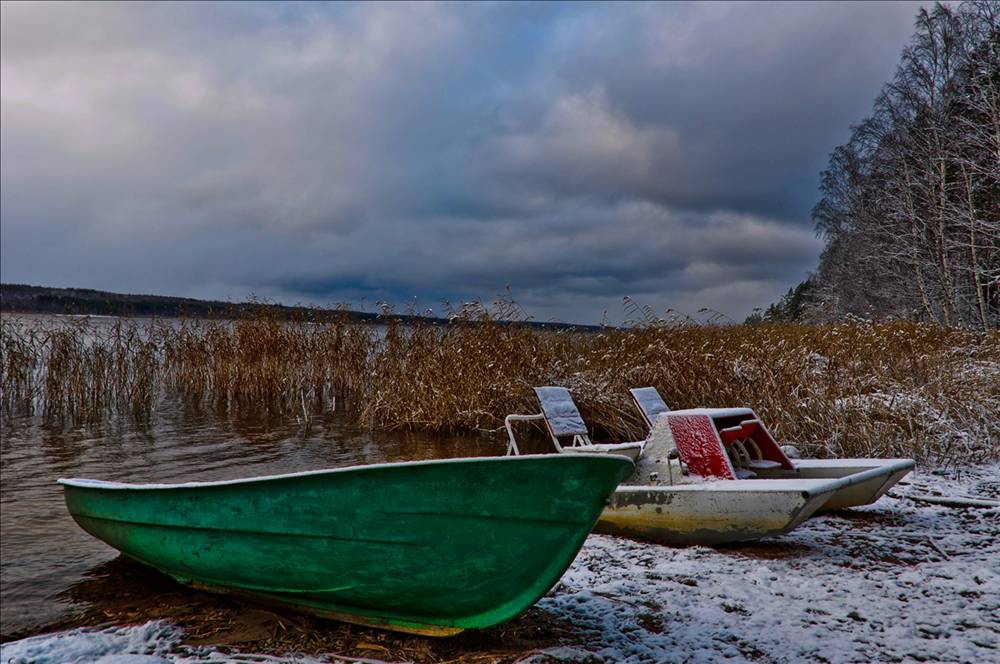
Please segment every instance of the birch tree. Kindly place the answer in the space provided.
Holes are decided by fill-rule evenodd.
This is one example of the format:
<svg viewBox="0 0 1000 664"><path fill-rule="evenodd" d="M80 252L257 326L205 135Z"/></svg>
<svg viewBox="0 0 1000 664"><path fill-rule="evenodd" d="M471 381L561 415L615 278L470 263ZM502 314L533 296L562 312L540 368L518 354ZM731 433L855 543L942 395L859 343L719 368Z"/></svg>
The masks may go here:
<svg viewBox="0 0 1000 664"><path fill-rule="evenodd" d="M870 117L852 128L851 140L834 151L821 181L822 199L812 211L817 230L827 242L815 281L814 308L829 319L851 314L874 318L909 318L987 330L1000 326L1000 20L1000 3L991 1L919 10L914 37L902 55L897 72L878 97Z"/></svg>

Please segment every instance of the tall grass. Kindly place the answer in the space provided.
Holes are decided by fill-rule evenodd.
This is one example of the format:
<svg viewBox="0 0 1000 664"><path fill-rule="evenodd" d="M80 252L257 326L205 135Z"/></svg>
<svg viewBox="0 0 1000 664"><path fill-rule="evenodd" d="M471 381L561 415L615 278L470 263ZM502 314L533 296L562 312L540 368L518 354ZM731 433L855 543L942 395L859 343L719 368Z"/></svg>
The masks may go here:
<svg viewBox="0 0 1000 664"><path fill-rule="evenodd" d="M301 320L288 322L277 317L273 311L262 307L256 314L237 321L185 321L162 336L163 362L166 385L187 398L206 403L226 411L253 409L270 416L294 414L308 421L311 416L335 409L338 395L342 397L355 393L367 374L374 333L371 327L350 325L346 316L336 316L324 323L313 323Z"/></svg>
<svg viewBox="0 0 1000 664"><path fill-rule="evenodd" d="M296 417L305 422L337 408L364 425L383 428L414 428L444 432L479 430L499 434L506 413L538 411L531 386L550 384L569 386L598 438L640 438L646 433L627 393L630 387L654 385L673 408L745 405L755 408L780 440L797 442L806 454L821 456L909 456L938 461L973 461L1000 457L1000 336L902 322L873 325L863 321L823 326L725 326L650 319L626 329L604 329L598 332L538 330L522 324L498 322L519 314L510 302L492 310L474 304L455 312L449 325L403 325L390 317L382 329L352 324L346 316L326 315L318 322L281 320L267 307L238 321L184 321L174 324L119 322L104 327L84 321L54 327L6 317L0 323L0 405L5 418L30 413L84 423L115 415L150 416L161 394L174 394L221 412L257 411L270 417Z"/></svg>
<svg viewBox="0 0 1000 664"><path fill-rule="evenodd" d="M952 329L904 323L870 324L860 322L823 326L717 326L656 324L597 332L538 332L522 327L491 324L463 324L420 330L385 340L363 402L362 419L376 426L415 426L439 430L500 428L504 415L513 412L538 412L531 386L551 384L568 386L600 438L638 439L646 433L628 394L629 387L655 386L672 408L745 405L755 408L779 439L797 442L806 454L824 456L912 456L937 460L1000 458L1000 335L978 335Z"/></svg>
<svg viewBox="0 0 1000 664"><path fill-rule="evenodd" d="M96 422L108 416L121 415L144 418L153 411L160 379L160 340L149 330L143 330L133 323L119 319L107 326L93 326L86 319L56 323L5 317L0 320L0 411L7 417L23 414L33 414L40 409L45 416L84 424Z"/></svg>

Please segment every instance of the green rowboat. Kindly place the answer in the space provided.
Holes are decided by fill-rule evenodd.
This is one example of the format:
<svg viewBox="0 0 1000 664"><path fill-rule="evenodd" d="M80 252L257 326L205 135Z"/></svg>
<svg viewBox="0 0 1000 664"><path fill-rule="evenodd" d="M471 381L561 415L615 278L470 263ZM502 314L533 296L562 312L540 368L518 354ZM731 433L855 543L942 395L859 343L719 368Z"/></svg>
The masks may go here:
<svg viewBox="0 0 1000 664"><path fill-rule="evenodd" d="M469 628L485 628L513 618L540 599L568 568L619 482L631 473L634 465L625 457L597 454L454 459L374 465L227 481L178 484L127 484L78 479L61 479L69 512L84 530L130 557L195 587L288 607L320 616L419 634L447 636Z"/></svg>

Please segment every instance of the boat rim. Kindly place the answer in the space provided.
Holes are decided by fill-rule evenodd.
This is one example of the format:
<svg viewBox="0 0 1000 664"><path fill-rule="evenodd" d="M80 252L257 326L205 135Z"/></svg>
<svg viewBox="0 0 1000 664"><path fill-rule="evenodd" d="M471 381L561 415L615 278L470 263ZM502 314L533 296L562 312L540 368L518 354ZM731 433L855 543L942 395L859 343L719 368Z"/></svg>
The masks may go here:
<svg viewBox="0 0 1000 664"><path fill-rule="evenodd" d="M546 459L589 458L612 458L623 459L634 465L632 459L625 455L605 453L576 453L572 455L554 454L536 454L501 456L459 457L443 459L432 459L356 465L338 468L331 468L213 481L198 481L178 483L131 483L82 478L58 478L57 483L68 487L120 490L151 490L199 488L240 484L331 474L343 473L365 469L379 469L400 467L493 461L504 459L512 461L520 459L535 460Z"/></svg>
<svg viewBox="0 0 1000 664"><path fill-rule="evenodd" d="M670 485L619 485L614 493L637 492L713 492L738 493L750 490L760 493L799 493L805 498L811 498L913 467L913 459L891 459L890 463L870 468L839 478L800 478L778 479L720 480Z"/></svg>
<svg viewBox="0 0 1000 664"><path fill-rule="evenodd" d="M809 479L760 479L738 480L717 480L669 485L621 485L616 489L615 493L684 493L695 492L728 493L787 494L800 494L810 497L833 491L849 484L842 478L811 478Z"/></svg>

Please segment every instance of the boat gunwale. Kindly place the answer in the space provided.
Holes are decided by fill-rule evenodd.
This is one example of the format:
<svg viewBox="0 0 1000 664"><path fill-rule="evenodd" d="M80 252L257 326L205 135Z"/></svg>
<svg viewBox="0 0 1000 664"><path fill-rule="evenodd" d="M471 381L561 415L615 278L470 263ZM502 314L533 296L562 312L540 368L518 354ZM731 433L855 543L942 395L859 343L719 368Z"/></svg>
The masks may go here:
<svg viewBox="0 0 1000 664"><path fill-rule="evenodd" d="M896 462L873 467L838 478L790 478L734 480L716 480L703 482L646 486L642 485L619 485L615 493L648 491L657 492L696 492L700 491L722 493L800 493L806 499L837 491L845 487L864 482L885 475L889 476L907 467L912 467L913 460L906 460L890 460Z"/></svg>
<svg viewBox="0 0 1000 664"><path fill-rule="evenodd" d="M866 470L890 468L895 471L906 469L915 469L916 461L911 458L884 458L872 457L870 458L840 458L826 459L814 458L792 459L793 465L809 470L823 468L862 468Z"/></svg>
<svg viewBox="0 0 1000 664"><path fill-rule="evenodd" d="M798 479L781 479L725 480L693 483L656 485L619 485L614 493L635 493L644 492L667 493L689 493L700 492L726 494L752 493L767 494L792 494L813 497L834 491L848 484L843 478L835 479Z"/></svg>
<svg viewBox="0 0 1000 664"><path fill-rule="evenodd" d="M202 488L253 483L350 472L355 471L417 466L429 466L459 463L494 462L498 460L524 460L586 458L616 458L623 459L634 465L633 460L624 455L605 453L578 453L571 455L549 454L467 457L390 462L375 464L363 464L337 468L332 468L213 481L197 481L177 483L132 483L82 478L58 478L57 483L64 486L87 489L128 490L157 490Z"/></svg>

